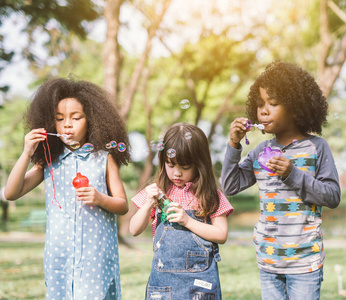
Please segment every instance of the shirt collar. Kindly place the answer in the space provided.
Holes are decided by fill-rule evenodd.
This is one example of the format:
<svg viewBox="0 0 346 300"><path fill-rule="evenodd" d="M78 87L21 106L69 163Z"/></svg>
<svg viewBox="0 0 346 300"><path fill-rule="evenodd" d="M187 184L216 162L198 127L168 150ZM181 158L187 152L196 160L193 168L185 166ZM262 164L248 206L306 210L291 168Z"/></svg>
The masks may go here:
<svg viewBox="0 0 346 300"><path fill-rule="evenodd" d="M61 160L68 156L68 155L73 154L74 154L81 158L85 158L92 152L88 151L87 151L82 148L80 148L74 151L69 150L67 147L64 147L64 149L63 153L59 155L59 160Z"/></svg>
<svg viewBox="0 0 346 300"><path fill-rule="evenodd" d="M177 186L173 184L172 183L171 189L176 189L184 191L189 191L194 184L194 182L187 182L184 186L180 187L181 186Z"/></svg>

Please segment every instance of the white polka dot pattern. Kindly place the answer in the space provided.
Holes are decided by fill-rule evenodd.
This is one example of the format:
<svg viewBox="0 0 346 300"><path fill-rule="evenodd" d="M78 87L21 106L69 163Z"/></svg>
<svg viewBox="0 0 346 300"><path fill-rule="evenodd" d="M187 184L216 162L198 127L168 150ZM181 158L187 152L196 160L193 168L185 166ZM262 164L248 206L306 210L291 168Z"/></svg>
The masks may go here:
<svg viewBox="0 0 346 300"><path fill-rule="evenodd" d="M106 299L121 299L118 247L116 221L116 216L96 206L84 205L76 199L75 192L72 181L78 172L88 177L90 185L94 186L98 191L107 194L107 189L105 176L108 153L103 150L95 153L86 152L81 149L71 152L66 147L64 153L59 157L59 161L53 164L53 173L56 190L56 198L62 208L52 205L53 193L53 187L51 178L48 168L44 169L45 180L47 220L46 239L44 254L44 262L45 278L47 289L46 299Z"/></svg>

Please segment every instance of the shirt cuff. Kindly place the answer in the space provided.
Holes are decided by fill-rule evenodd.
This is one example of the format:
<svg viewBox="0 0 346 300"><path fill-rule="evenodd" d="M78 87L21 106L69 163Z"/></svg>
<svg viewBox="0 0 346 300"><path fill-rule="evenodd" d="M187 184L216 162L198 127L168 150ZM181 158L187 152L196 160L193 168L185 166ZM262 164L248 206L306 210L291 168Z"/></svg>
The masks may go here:
<svg viewBox="0 0 346 300"><path fill-rule="evenodd" d="M227 146L225 156L232 162L239 162L241 158L241 154L243 149L241 145L240 144L240 149L238 149L234 148L227 143Z"/></svg>
<svg viewBox="0 0 346 300"><path fill-rule="evenodd" d="M283 184L284 183L288 186L294 188L300 188L302 183L303 183L303 179L304 173L295 166L294 165L292 170L286 179L283 180Z"/></svg>

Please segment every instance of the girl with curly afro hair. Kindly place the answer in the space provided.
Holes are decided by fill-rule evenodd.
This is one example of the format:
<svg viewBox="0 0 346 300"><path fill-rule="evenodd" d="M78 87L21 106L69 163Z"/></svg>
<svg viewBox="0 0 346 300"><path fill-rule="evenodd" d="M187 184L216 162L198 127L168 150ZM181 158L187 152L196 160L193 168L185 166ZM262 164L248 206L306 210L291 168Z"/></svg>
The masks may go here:
<svg viewBox="0 0 346 300"><path fill-rule="evenodd" d="M312 76L301 68L291 63L276 61L266 67L265 71L257 78L251 87L246 104L248 118L242 117L235 119L230 125L230 136L225 156L222 172L222 185L224 193L229 196L235 195L258 182L261 214L254 230L254 241L261 281L262 299L320 299L320 290L323 277L324 250L321 226L323 205L330 208L336 208L340 201L340 189L338 176L330 147L324 139L314 134L321 135L326 119L328 107L326 99ZM272 133L274 137L261 143L248 153L247 157L240 163L242 147L240 142L255 123L260 123L264 133Z"/></svg>
<svg viewBox="0 0 346 300"><path fill-rule="evenodd" d="M121 299L116 214L122 215L128 212L128 204L125 190L120 178L119 170L120 166L129 162L129 142L125 125L117 109L112 103L113 99L100 87L90 82L59 78L50 80L39 87L32 100L26 116L28 132L25 137L24 150L10 174L5 189L5 197L9 200L17 200L37 186L44 180L45 184L47 219L44 259L45 281L47 288L47 299L59 298L78 299L90 298L105 299ZM35 165L27 172L30 161Z"/></svg>

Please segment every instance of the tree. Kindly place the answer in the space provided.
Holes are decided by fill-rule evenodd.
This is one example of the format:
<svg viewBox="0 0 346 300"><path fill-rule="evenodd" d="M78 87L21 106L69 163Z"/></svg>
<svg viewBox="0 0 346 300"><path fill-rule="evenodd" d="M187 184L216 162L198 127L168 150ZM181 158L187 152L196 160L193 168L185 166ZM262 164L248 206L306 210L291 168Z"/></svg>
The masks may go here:
<svg viewBox="0 0 346 300"><path fill-rule="evenodd" d="M48 0L28 0L3 0L0 9L0 26L5 19L14 14L26 21L26 25L25 30L29 36L28 43L21 54L31 63L31 67L34 71L39 70L46 65L49 59L54 58L60 61L67 58L69 53L69 41L68 37L73 34L85 39L89 30L88 23L99 18L102 11L96 6L92 0L74 0L70 1ZM35 36L38 32L41 36L45 34L48 38L45 46L48 51L47 56L43 58L38 56L33 48L36 41ZM7 52L0 42L0 62L9 61L14 52Z"/></svg>
<svg viewBox="0 0 346 300"><path fill-rule="evenodd" d="M146 137L148 152L145 162L135 162L131 175L125 175L133 187L134 178L138 178L137 188L148 181L155 170L155 153L150 144L173 123L182 121L198 124L202 121L210 123L209 142L213 140L214 132L220 123L226 133L234 116L245 115L245 101L249 86L256 75L263 71L264 66L275 59L279 59L294 62L316 74L320 70L319 79L331 87L343 63L342 53L345 30L343 13L345 5L344 0L334 0L337 10L329 0L322 8L323 1L312 0L272 1L264 4L260 1L201 1L191 8L190 3L183 8L189 13L186 19L174 12L174 7L180 0L141 0L74 1L64 2L60 0L16 1L6 0L5 4L16 3L16 8L11 8L11 13L23 11L28 20L28 31L34 43L34 32L39 30L49 37L45 47L48 52L47 58L38 57L30 46L25 49L25 53L37 75L42 81L53 75L72 73L102 85L116 97L116 103L121 110L130 132L137 131ZM130 25L121 16L129 7L143 30L136 34L146 36L141 53L129 52L121 42L121 36ZM85 38L89 28L83 20L92 21L103 15L108 27L104 45ZM81 13L77 12L76 24L70 24L71 20L52 21L54 16L60 10L69 7L69 18L75 18L75 2L82 6ZM332 41L329 48L323 46L319 28L325 28L322 10L327 16L329 37ZM180 109L179 101L187 98L191 104L189 109ZM153 55L157 45L165 49L165 55ZM318 69L317 58L322 48L327 56L320 55L322 68ZM95 13L90 16L86 11L89 4ZM40 14L38 8L50 13ZM50 63L54 57L55 64ZM78 31L79 27L85 32ZM103 56L101 61L102 46Z"/></svg>
<svg viewBox="0 0 346 300"><path fill-rule="evenodd" d="M11 61L14 55L14 51L6 51L3 46L3 35L0 35L0 74L7 64L11 63ZM6 93L9 89L9 86L7 85L3 85L5 86L0 86L0 93ZM1 18L0 20L0 27L1 25ZM2 105L2 103L0 103L1 107ZM1 97L1 94L0 95Z"/></svg>
<svg viewBox="0 0 346 300"><path fill-rule="evenodd" d="M319 83L326 97L328 97L330 93L335 81L339 75L342 68L346 60L346 6L345 1L340 1L340 8L336 3L331 0L321 0L320 7L320 34L321 48L318 63Z"/></svg>
<svg viewBox="0 0 346 300"><path fill-rule="evenodd" d="M147 33L147 40L144 51L143 51L138 60L133 71L128 84L124 87L120 87L119 82L119 78L121 73L123 57L118 42L118 34L120 27L120 22L119 18L121 5L125 2L122 0L107 0L107 2L104 13L107 24L107 32L104 50L104 85L106 89L117 98L118 105L121 107L122 115L126 121L127 120L135 93L144 68L152 47L152 40L156 35L165 14L172 0L162 0L162 6L156 5L148 5L142 1L133 1L133 5L137 7L141 11L145 18L145 26ZM119 99L120 88L121 90L123 99Z"/></svg>

